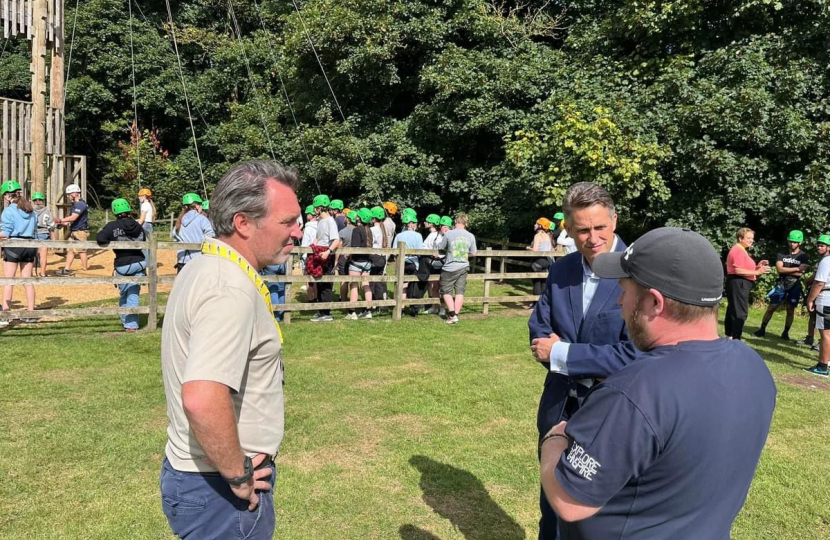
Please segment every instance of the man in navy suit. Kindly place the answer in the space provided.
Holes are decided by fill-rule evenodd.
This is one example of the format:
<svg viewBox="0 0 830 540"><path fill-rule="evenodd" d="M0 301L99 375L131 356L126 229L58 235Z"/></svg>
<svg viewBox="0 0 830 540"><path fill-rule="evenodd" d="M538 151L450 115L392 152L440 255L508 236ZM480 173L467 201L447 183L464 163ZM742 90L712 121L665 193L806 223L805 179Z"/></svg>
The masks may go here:
<svg viewBox="0 0 830 540"><path fill-rule="evenodd" d="M637 352L629 337L617 300L622 293L618 280L598 278L592 269L593 260L601 253L625 250L626 246L615 234L617 217L613 200L605 189L591 182L573 184L565 194L563 206L567 234L576 242L577 251L557 260L549 272L546 290L539 300L528 323L533 356L548 370L539 406L537 424L540 440L551 428L574 414L592 385L599 379L604 379L634 360ZM558 518L542 491L540 499L541 514L539 540L558 540Z"/></svg>

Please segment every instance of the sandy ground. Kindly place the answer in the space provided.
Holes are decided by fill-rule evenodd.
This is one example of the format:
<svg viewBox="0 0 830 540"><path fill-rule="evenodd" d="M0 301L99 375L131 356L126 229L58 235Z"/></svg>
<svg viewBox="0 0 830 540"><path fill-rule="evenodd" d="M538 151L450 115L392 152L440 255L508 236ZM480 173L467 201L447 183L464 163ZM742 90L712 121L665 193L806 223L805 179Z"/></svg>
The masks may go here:
<svg viewBox="0 0 830 540"><path fill-rule="evenodd" d="M36 309L55 309L69 306L74 304L85 303L111 298L119 298L118 289L113 285L36 285ZM80 258L77 254L71 269L75 272L75 277L92 277L111 276L113 272L113 261L114 257L112 251L92 251L89 258L87 271L82 271ZM158 265L159 275L175 275L176 250L158 250L159 260ZM48 257L47 278L54 275L55 271L65 267L65 257L51 252ZM13 296L10 309L25 309L25 294L22 286L16 286L13 291ZM169 292L171 285L159 285L159 292ZM142 286L142 294L146 294L146 288Z"/></svg>

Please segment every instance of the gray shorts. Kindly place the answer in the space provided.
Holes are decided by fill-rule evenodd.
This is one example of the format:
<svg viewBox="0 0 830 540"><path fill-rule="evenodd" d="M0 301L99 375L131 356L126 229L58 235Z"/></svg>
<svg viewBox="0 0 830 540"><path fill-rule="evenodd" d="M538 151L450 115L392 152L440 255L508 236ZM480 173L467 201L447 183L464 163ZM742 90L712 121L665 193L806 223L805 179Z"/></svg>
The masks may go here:
<svg viewBox="0 0 830 540"><path fill-rule="evenodd" d="M353 260L349 262L348 270L352 272L366 273L370 272L372 266L371 261L355 261Z"/></svg>
<svg viewBox="0 0 830 540"><path fill-rule="evenodd" d="M464 268L454 271L442 271L439 280L441 294L454 294L452 293L463 295L465 292L468 272L469 268Z"/></svg>

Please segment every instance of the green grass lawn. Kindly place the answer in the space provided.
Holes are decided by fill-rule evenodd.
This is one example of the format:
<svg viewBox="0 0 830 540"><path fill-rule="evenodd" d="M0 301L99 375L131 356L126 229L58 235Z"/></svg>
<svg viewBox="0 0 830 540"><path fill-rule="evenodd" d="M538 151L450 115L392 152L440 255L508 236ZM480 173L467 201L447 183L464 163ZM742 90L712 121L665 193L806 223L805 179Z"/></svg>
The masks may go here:
<svg viewBox="0 0 830 540"><path fill-rule="evenodd" d="M504 311L486 318L469 316L454 328L427 316L395 323L386 318L354 322L339 321L321 326L303 322L286 326L286 437L280 454L276 496L278 511L277 539L515 540L536 538L538 482L535 423L536 407L545 373L529 356L526 344L526 314ZM10 327L0 332L0 472L0 539L171 539L158 497L158 472L166 437L165 405L159 365L159 333L126 335L115 318ZM772 431L746 506L734 527L734 540L830 538L830 515L826 499L830 473L823 456L830 446L830 382L800 371L814 362L815 353L773 337L748 339L763 354L779 385L778 403ZM799 318L791 335L802 338L807 320ZM768 329L768 337L781 332L781 314ZM761 312L753 312L748 329L756 329Z"/></svg>

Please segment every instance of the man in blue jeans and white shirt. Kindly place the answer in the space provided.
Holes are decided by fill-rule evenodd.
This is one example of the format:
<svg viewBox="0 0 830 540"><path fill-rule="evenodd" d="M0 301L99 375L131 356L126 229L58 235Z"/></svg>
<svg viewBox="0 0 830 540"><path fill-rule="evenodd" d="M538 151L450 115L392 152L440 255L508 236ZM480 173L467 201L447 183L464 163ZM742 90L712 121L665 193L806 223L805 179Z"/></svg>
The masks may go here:
<svg viewBox="0 0 830 540"><path fill-rule="evenodd" d="M162 337L161 357L169 426L160 482L163 509L173 532L182 539L203 540L238 538L271 540L275 529L273 486L276 476L275 458L284 434L283 376L281 332L267 303L268 290L257 273L267 266L285 262L301 232L297 219L301 211L295 193L298 182L295 172L271 161L253 161L234 166L218 183L212 197L211 217L217 237L204 239L202 255L189 262L178 276L170 294Z"/></svg>
<svg viewBox="0 0 830 540"><path fill-rule="evenodd" d="M646 233L623 252L600 254L593 263L593 270L604 279L618 279L623 292L618 300L633 342L641 352L637 359L592 388L571 420L559 422L541 441L541 476L545 495L560 517L560 532L563 540L729 540L733 522L745 500L771 425L776 395L775 384L761 356L739 341L718 337L718 308L723 289L723 267L717 252L703 236L687 229L661 228Z"/></svg>
<svg viewBox="0 0 830 540"><path fill-rule="evenodd" d="M551 266L545 292L540 298L528 323L533 355L548 371L538 409L537 424L540 440L552 427L569 418L578 410L582 400L596 380L611 375L632 361L637 353L629 337L616 300L621 292L618 281L599 278L593 271L593 262L600 253L625 250L625 245L615 234L617 216L612 198L605 189L594 183L584 182L572 185L565 194L563 205L566 231L576 244L577 251L559 259ZM558 538L558 518L542 491L540 498L540 540L554 540Z"/></svg>

